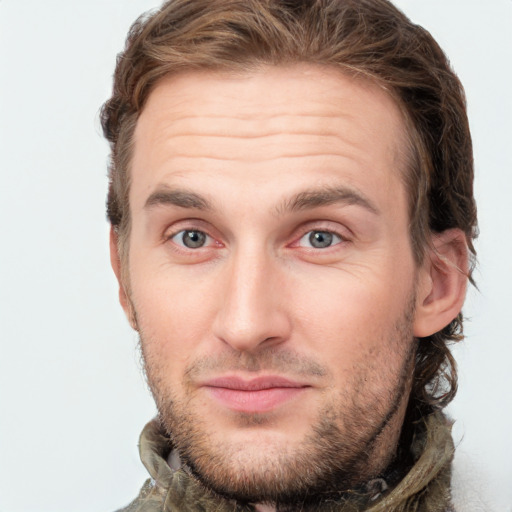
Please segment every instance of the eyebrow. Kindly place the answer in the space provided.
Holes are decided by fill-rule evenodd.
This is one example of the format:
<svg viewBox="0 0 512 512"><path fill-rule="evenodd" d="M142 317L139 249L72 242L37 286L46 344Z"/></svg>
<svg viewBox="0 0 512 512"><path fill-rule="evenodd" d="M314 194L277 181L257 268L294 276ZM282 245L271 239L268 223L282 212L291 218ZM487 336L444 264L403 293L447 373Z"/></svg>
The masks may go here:
<svg viewBox="0 0 512 512"><path fill-rule="evenodd" d="M147 209L151 209L157 206L175 206L188 209L211 210L213 209L209 201L201 195L187 190L179 189L173 189L166 186L160 186L155 191L150 194L145 203L144 208Z"/></svg>
<svg viewBox="0 0 512 512"><path fill-rule="evenodd" d="M379 215L379 209L367 198L362 193L352 188L344 186L340 187L323 187L318 189L302 191L287 199L277 206L275 210L278 216L291 212L303 211L333 204L352 205L357 205L362 207L374 214ZM207 199L199 194L185 189L174 189L164 185L159 187L149 195L143 208L148 209L158 206L175 206L186 209L196 209L206 211L213 211L213 207Z"/></svg>
<svg viewBox="0 0 512 512"><path fill-rule="evenodd" d="M340 187L324 187L312 190L306 190L295 195L278 206L276 210L279 216L287 212L294 212L307 210L334 204L351 205L361 206L370 212L377 215L380 213L377 207L367 198L361 192L349 187L342 186Z"/></svg>

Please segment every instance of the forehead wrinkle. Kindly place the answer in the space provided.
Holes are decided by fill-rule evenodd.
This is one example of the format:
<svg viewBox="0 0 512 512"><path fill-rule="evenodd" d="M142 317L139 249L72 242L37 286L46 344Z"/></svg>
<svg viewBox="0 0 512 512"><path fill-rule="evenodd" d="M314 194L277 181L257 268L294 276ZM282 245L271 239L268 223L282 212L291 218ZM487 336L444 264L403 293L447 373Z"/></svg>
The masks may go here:
<svg viewBox="0 0 512 512"><path fill-rule="evenodd" d="M356 140L351 134L355 128L351 126L350 133L340 122L345 123L349 116L334 115L330 116L316 115L287 115L261 116L255 116L251 119L242 119L235 116L200 115L183 117L179 119L170 116L167 118L161 117L158 127L145 135L155 141L176 141L182 138L207 138L260 139L291 135L295 136L331 138L355 144Z"/></svg>
<svg viewBox="0 0 512 512"><path fill-rule="evenodd" d="M149 136L154 140L161 138L187 136L200 136L246 138L256 138L276 135L286 132L299 135L315 135L340 137L339 123L353 122L358 124L359 129L364 129L359 120L343 107L343 101L330 102L327 109L324 101L314 101L314 98L309 98L309 103L301 104L300 108L292 109L286 104L280 108L274 103L266 107L256 108L252 101L245 105L238 105L227 114L225 109L219 109L218 101L203 101L195 95L185 94L185 98L165 98L167 105L163 108L154 109L153 103L157 98L159 90L152 93L146 106L139 119L137 129L142 126L148 113L161 123L156 131ZM203 121L214 121L215 125L213 129L208 125L205 129ZM190 111L190 104L194 104L194 111ZM343 137L347 139L347 133L343 133ZM301 120L306 123L301 127ZM354 131L354 125L349 131ZM342 127L341 132L347 132Z"/></svg>

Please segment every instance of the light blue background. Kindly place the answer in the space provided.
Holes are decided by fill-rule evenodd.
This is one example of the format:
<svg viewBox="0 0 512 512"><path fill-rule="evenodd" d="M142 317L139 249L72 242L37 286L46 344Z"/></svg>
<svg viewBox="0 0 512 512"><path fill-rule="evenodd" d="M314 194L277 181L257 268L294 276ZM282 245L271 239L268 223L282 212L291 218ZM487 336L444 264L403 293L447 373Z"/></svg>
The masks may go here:
<svg viewBox="0 0 512 512"><path fill-rule="evenodd" d="M141 12L158 4L149 0L0 0L0 512L58 512L111 511L133 499L146 475L138 459L136 444L140 429L155 411L142 376L134 337L117 303L117 286L109 266L104 205L106 186L107 146L100 135L97 111L109 94L115 55L121 49L129 25ZM509 325L512 314L512 95L512 0L401 0L396 2L412 19L428 28L443 46L466 87L475 148L477 201L479 205L481 236L477 245L481 265L475 275L481 292L470 291L466 308L468 339L455 352L460 365L460 391L449 411L456 420L455 435L460 442L457 460L457 478L489 504L480 510L512 511L512 338Z"/></svg>

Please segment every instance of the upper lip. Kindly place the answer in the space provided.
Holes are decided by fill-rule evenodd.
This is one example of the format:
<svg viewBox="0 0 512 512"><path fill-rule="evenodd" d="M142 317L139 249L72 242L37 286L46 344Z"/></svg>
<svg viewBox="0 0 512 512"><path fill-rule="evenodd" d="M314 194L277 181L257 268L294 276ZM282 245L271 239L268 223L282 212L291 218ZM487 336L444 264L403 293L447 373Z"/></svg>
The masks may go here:
<svg viewBox="0 0 512 512"><path fill-rule="evenodd" d="M292 380L281 376L268 375L247 379L237 376L221 376L207 380L201 383L202 386L209 387L215 387L243 391L256 391L275 388L296 388L309 387L309 385L304 383Z"/></svg>

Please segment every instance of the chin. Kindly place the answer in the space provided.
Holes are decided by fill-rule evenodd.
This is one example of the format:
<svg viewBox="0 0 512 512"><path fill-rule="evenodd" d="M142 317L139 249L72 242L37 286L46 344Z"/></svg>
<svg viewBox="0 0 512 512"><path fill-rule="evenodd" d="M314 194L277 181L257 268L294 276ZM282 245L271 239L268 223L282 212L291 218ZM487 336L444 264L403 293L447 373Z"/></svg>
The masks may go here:
<svg viewBox="0 0 512 512"><path fill-rule="evenodd" d="M362 420L356 421L346 421L335 403L324 404L311 422L295 418L296 429L280 428L279 414L229 414L230 426L226 426L226 421L218 423L206 414L201 414L193 409L190 401L167 400L159 403L161 421L171 438L183 462L196 477L208 488L225 497L246 503L269 502L291 506L330 497L330 490L335 489L337 498L344 492L352 491L378 473L386 461L377 459L379 441L389 424L384 419L376 424ZM354 410L349 418L354 417Z"/></svg>

